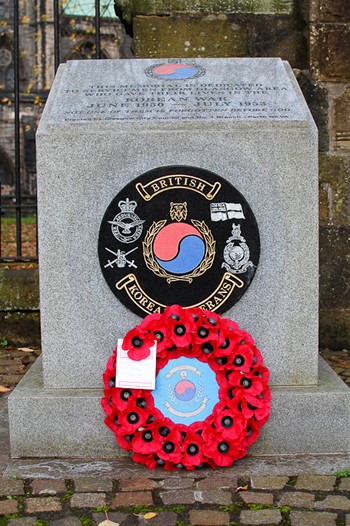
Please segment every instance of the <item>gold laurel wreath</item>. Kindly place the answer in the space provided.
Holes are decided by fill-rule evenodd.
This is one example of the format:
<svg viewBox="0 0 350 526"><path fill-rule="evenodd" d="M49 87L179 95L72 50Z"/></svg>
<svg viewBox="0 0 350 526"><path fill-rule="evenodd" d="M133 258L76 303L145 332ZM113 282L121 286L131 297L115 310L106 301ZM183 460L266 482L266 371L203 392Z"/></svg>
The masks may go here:
<svg viewBox="0 0 350 526"><path fill-rule="evenodd" d="M153 241L155 237L168 220L162 220L157 222L153 222L149 230L148 230L142 243L143 247L143 255L147 268L160 277L166 278L168 283L175 281L185 281L192 283L193 279L205 273L214 263L216 241L214 239L210 230L204 221L191 220L192 223L202 235L206 243L206 251L203 259L200 265L192 273L181 276L175 276L170 274L160 267L154 257L152 249Z"/></svg>

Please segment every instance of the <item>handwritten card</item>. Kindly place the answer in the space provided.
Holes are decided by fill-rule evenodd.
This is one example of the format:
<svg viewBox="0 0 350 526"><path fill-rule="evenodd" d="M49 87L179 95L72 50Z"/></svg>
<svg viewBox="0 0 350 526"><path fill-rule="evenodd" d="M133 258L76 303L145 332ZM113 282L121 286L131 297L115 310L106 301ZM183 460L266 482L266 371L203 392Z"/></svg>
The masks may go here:
<svg viewBox="0 0 350 526"><path fill-rule="evenodd" d="M145 359L138 361L133 360L128 357L128 351L123 349L122 348L123 339L118 339L117 347L116 368L116 382L115 386L118 388L128 388L155 390L156 354L157 344L150 348L150 355Z"/></svg>

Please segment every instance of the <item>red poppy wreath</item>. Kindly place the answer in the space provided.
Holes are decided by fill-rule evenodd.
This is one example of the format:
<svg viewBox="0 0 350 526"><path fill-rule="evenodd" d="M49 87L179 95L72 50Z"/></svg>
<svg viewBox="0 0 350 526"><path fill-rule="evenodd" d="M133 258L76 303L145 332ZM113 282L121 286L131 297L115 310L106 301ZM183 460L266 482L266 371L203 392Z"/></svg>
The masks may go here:
<svg viewBox="0 0 350 526"><path fill-rule="evenodd" d="M104 386L104 396L101 403L106 416L105 423L115 434L117 443L125 450L133 453L132 459L152 469L159 465L168 470L183 468L190 470L205 466L229 466L247 454L248 448L258 438L261 428L269 418L271 394L268 385L269 371L263 364L263 359L251 336L231 320L222 318L216 313L196 308L184 308L174 305L166 308L162 314L149 314L141 323L126 334L122 345L132 360L141 360L149 356L151 347L157 342L156 376L157 380L155 391L115 387L116 363L116 349L109 359L103 376Z"/></svg>

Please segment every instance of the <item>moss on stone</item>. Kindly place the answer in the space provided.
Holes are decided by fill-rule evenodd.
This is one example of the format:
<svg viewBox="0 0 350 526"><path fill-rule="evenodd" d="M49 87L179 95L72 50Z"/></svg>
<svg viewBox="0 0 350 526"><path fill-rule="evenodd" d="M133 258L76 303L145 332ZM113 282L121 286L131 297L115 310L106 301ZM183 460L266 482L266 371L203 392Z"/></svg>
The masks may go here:
<svg viewBox="0 0 350 526"><path fill-rule="evenodd" d="M122 10L124 18L130 23L133 17L140 15L169 15L175 12L198 13L196 14L209 13L248 13L271 14L291 14L293 10L293 0L117 0L118 7Z"/></svg>
<svg viewBox="0 0 350 526"><path fill-rule="evenodd" d="M134 19L134 50L136 58L165 58L171 56L187 58L196 57L220 57L243 56L247 55L248 36L246 27L237 23L231 24L226 15L209 15L202 17L180 17L176 16L168 17L145 17L139 16Z"/></svg>

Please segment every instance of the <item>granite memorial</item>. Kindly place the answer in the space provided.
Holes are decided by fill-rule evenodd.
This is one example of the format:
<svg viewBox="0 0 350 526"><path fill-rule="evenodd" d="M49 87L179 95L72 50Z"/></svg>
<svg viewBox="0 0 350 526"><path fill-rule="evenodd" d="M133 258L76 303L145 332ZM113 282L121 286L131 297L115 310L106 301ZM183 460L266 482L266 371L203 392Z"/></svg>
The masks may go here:
<svg viewBox="0 0 350 526"><path fill-rule="evenodd" d="M167 304L196 305L223 313L252 334L270 370L273 399L271 417L251 452L257 454L332 453L350 451L350 391L318 356L318 203L317 130L289 65L278 58L252 59L131 60L71 61L59 68L37 133L41 317L43 354L9 398L11 447L13 457L115 457L122 454L104 423L100 404L103 368L116 342L147 313L158 312ZM173 248L162 252L161 236L172 239ZM184 239L191 239L191 258L181 256L186 247Z"/></svg>

